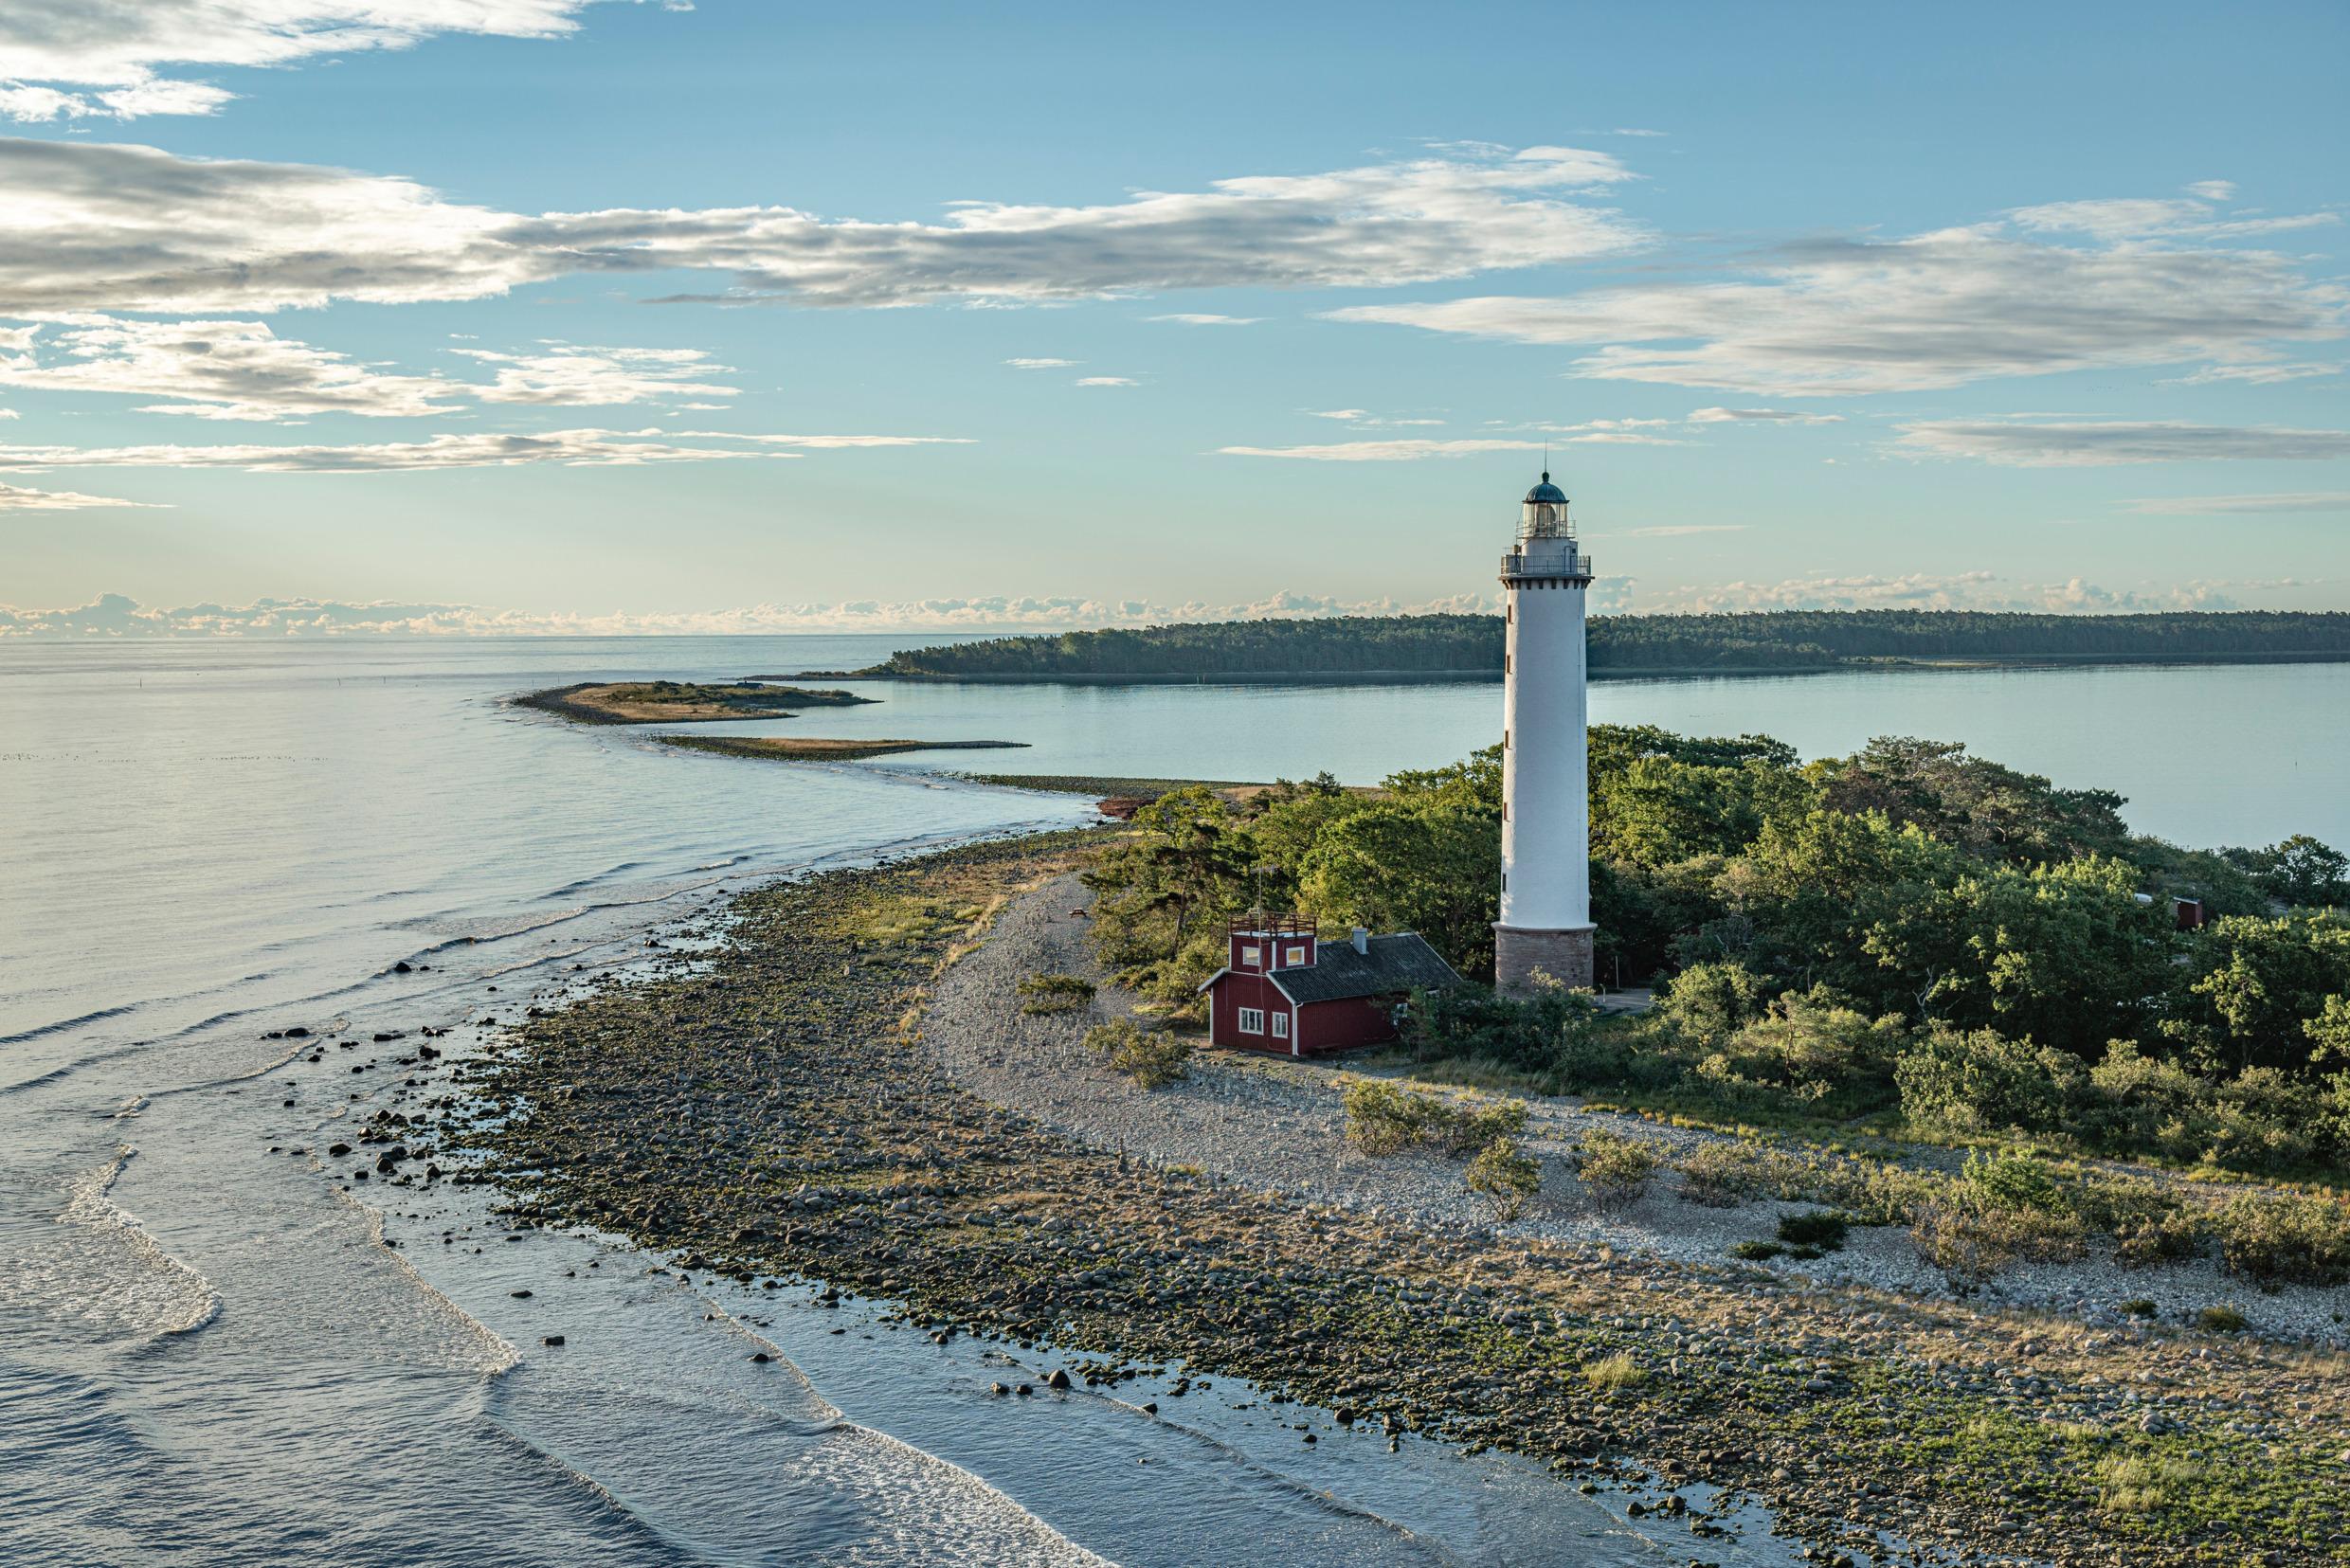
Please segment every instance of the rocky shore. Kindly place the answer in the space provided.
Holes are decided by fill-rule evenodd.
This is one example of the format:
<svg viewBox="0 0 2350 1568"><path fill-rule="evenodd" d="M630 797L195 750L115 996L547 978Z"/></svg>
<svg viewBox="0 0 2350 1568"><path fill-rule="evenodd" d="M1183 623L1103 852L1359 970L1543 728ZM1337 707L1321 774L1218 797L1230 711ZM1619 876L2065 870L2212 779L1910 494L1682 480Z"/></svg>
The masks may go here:
<svg viewBox="0 0 2350 1568"><path fill-rule="evenodd" d="M1240 1183L1155 1137L1160 1109L1136 1108L1123 1149L1115 1124L1054 1113L1054 1100L1143 1095L1066 1054L1067 1020L1024 1018L998 994L1015 967L978 947L1020 891L1039 888L1003 934L1058 906L1086 834L985 844L767 889L735 901L729 944L670 975L519 1019L439 1126L400 1130L460 1180L496 1180L521 1220L595 1226L675 1254L686 1269L760 1284L800 1277L895 1302L938 1335L980 1334L1081 1354L1078 1375L1106 1384L1175 1362L1191 1377L1237 1377L1343 1422L1518 1451L1618 1495L1706 1563L1739 1500L1764 1502L1817 1558L2100 1565L2350 1562L2350 1378L2339 1355L2249 1339L2111 1329L2064 1317L1804 1282L1756 1269L1636 1256L1587 1239L1509 1233L1399 1204L1347 1205L1309 1181ZM1270 1146L1286 1131L1276 1097L1237 1135Z"/></svg>

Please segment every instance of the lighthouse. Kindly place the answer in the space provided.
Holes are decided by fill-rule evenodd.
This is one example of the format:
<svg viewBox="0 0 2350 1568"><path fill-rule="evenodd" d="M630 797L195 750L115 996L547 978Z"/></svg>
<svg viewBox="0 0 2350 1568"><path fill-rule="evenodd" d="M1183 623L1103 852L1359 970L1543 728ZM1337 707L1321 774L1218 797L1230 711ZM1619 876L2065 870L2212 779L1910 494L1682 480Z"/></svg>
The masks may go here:
<svg viewBox="0 0 2350 1568"><path fill-rule="evenodd" d="M1546 472L1524 499L1513 550L1503 556L1500 574L1507 604L1502 880L1496 935L1496 985L1506 993L1523 994L1546 980L1577 989L1593 984L1594 952L1589 893L1585 600L1593 572L1568 517L1568 498Z"/></svg>

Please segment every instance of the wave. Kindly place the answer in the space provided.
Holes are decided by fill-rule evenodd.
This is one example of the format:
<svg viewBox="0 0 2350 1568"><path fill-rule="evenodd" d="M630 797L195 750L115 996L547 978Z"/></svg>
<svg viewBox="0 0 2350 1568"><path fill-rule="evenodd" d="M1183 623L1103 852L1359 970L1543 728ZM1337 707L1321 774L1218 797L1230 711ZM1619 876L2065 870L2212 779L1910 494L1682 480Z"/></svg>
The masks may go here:
<svg viewBox="0 0 2350 1568"><path fill-rule="evenodd" d="M135 1268L129 1272L105 1268L104 1260L64 1260L50 1272L49 1283L66 1285L70 1302L72 1286L98 1287L103 1299L84 1306L83 1318L108 1316L156 1340L195 1334L217 1318L223 1303L208 1280L198 1271L167 1253L132 1215L113 1200L110 1192L136 1150L122 1144L109 1162L84 1174L70 1184L68 1204L56 1217L58 1223L74 1227L86 1236L118 1242Z"/></svg>
<svg viewBox="0 0 2350 1568"><path fill-rule="evenodd" d="M124 1003L9 1034L0 1035L0 1046L21 1043L105 1021L111 1018L127 1016L136 1010L142 1003Z"/></svg>

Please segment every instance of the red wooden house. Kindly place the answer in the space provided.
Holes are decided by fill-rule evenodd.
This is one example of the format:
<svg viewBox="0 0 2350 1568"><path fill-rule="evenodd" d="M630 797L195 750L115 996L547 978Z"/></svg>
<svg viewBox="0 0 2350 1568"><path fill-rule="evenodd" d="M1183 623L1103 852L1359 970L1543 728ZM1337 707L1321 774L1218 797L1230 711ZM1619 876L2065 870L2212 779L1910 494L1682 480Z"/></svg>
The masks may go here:
<svg viewBox="0 0 2350 1568"><path fill-rule="evenodd" d="M1235 918L1229 925L1227 964L1200 987L1210 996L1210 1044L1294 1055L1313 1054L1382 1043L1397 1036L1399 1003L1413 990L1458 985L1460 978L1422 938L1411 932L1375 937L1358 927L1346 944L1323 944L1312 924L1295 915L1253 915Z"/></svg>

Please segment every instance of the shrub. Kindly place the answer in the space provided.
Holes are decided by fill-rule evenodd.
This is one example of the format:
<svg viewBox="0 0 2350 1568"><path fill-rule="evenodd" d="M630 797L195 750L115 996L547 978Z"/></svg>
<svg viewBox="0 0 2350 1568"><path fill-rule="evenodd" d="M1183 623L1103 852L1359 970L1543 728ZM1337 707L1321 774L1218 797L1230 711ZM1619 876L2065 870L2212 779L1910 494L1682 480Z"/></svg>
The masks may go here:
<svg viewBox="0 0 2350 1568"><path fill-rule="evenodd" d="M2039 1209L1981 1206L1962 1185L1947 1197L1922 1205L1911 1226L1911 1237L1921 1258L1943 1271L1953 1286L1967 1290L1978 1287L2020 1259L2061 1259L2078 1255L2082 1248L2082 1226L2071 1214Z"/></svg>
<svg viewBox="0 0 2350 1568"><path fill-rule="evenodd" d="M2142 1298L2134 1298L2120 1304L2119 1309L2126 1315L2148 1319L2153 1318L2157 1312L2157 1306L2152 1300Z"/></svg>
<svg viewBox="0 0 2350 1568"><path fill-rule="evenodd" d="M1969 1152L1961 1180L1970 1190L1965 1199L1976 1207L1987 1210L2011 1210L2051 1214L2067 1213L2070 1207L2053 1168L2036 1155L2022 1151L2004 1150L1987 1157L1978 1152Z"/></svg>
<svg viewBox="0 0 2350 1568"><path fill-rule="evenodd" d="M1018 992L1024 1000L1020 1011L1030 1016L1048 1016L1083 1010L1094 999L1097 989L1092 982L1073 975L1047 973L1025 977L1017 985Z"/></svg>
<svg viewBox="0 0 2350 1568"><path fill-rule="evenodd" d="M1524 1152L1513 1137L1500 1136L1487 1143L1469 1165L1465 1176L1469 1186L1486 1197L1500 1220L1515 1220L1541 1187L1539 1162Z"/></svg>
<svg viewBox="0 0 2350 1568"><path fill-rule="evenodd" d="M1816 1248L1824 1251L1839 1250L1845 1241L1850 1219L1845 1216L1831 1210L1816 1210L1781 1217L1777 1228L1778 1240L1795 1247Z"/></svg>
<svg viewBox="0 0 2350 1568"><path fill-rule="evenodd" d="M1692 964L1676 975L1655 1012L1682 1039L1703 1049L1716 1044L1763 1011L1766 999L1765 982L1744 965L1731 960Z"/></svg>
<svg viewBox="0 0 2350 1568"><path fill-rule="evenodd" d="M1529 1114L1528 1107L1522 1100L1464 1107L1442 1105L1430 1131L1444 1154L1456 1158L1477 1154L1501 1142L1512 1141L1525 1129Z"/></svg>
<svg viewBox="0 0 2350 1568"><path fill-rule="evenodd" d="M1361 1080L1347 1090L1344 1099L1347 1138L1366 1153L1382 1157L1422 1145L1457 1159L1474 1155L1499 1141L1512 1140L1524 1130L1529 1112L1524 1101L1457 1106L1433 1094L1408 1090L1382 1079Z"/></svg>
<svg viewBox="0 0 2350 1568"><path fill-rule="evenodd" d="M1363 1080L1348 1088L1343 1099L1347 1139L1366 1154L1384 1157L1419 1144L1443 1107L1435 1096L1411 1092L1384 1080Z"/></svg>
<svg viewBox="0 0 2350 1568"><path fill-rule="evenodd" d="M2224 1268L2269 1291L2287 1284L2331 1287L2350 1280L2350 1208L2333 1199L2289 1194L2260 1196L2247 1194L2232 1199L2213 1217Z"/></svg>
<svg viewBox="0 0 2350 1568"><path fill-rule="evenodd" d="M2128 1269L2186 1261L2200 1251L2201 1230L2194 1217L2180 1210L2168 1215L2150 1217L2126 1223L2116 1229L2116 1262Z"/></svg>
<svg viewBox="0 0 2350 1568"><path fill-rule="evenodd" d="M2077 1097L2084 1078L2077 1060L2062 1052L2034 1046L2029 1039L2011 1039L1986 1028L1964 1034L1938 1025L1898 1062L1894 1073L1904 1117L1920 1127L1966 1133L2053 1130L2065 1125L2068 1102Z"/></svg>
<svg viewBox="0 0 2350 1568"><path fill-rule="evenodd" d="M1750 1239L1734 1243L1729 1250L1732 1256L1748 1261L1766 1261L1783 1254L1788 1250L1776 1241Z"/></svg>
<svg viewBox="0 0 2350 1568"><path fill-rule="evenodd" d="M2196 1315L2196 1325L2209 1332L2223 1333L2241 1332L2248 1325L2248 1320L2239 1310L2231 1306L2221 1305L2203 1308Z"/></svg>
<svg viewBox="0 0 2350 1568"><path fill-rule="evenodd" d="M1763 1152L1743 1143L1707 1141L1679 1161L1676 1166L1682 1177L1682 1196L1690 1202L1712 1207L1732 1208L1766 1191L1770 1181L1770 1164Z"/></svg>
<svg viewBox="0 0 2350 1568"><path fill-rule="evenodd" d="M1083 1045L1105 1057L1110 1068L1126 1075L1146 1090L1154 1090L1185 1078L1192 1048L1188 1040L1168 1032L1141 1029L1130 1019L1122 1018L1092 1028L1083 1038Z"/></svg>
<svg viewBox="0 0 2350 1568"><path fill-rule="evenodd" d="M1637 1198L1662 1162L1657 1144L1648 1140L1629 1137L1602 1128L1593 1128L1584 1135L1576 1158L1576 1170L1594 1197L1602 1205L1628 1202Z"/></svg>

